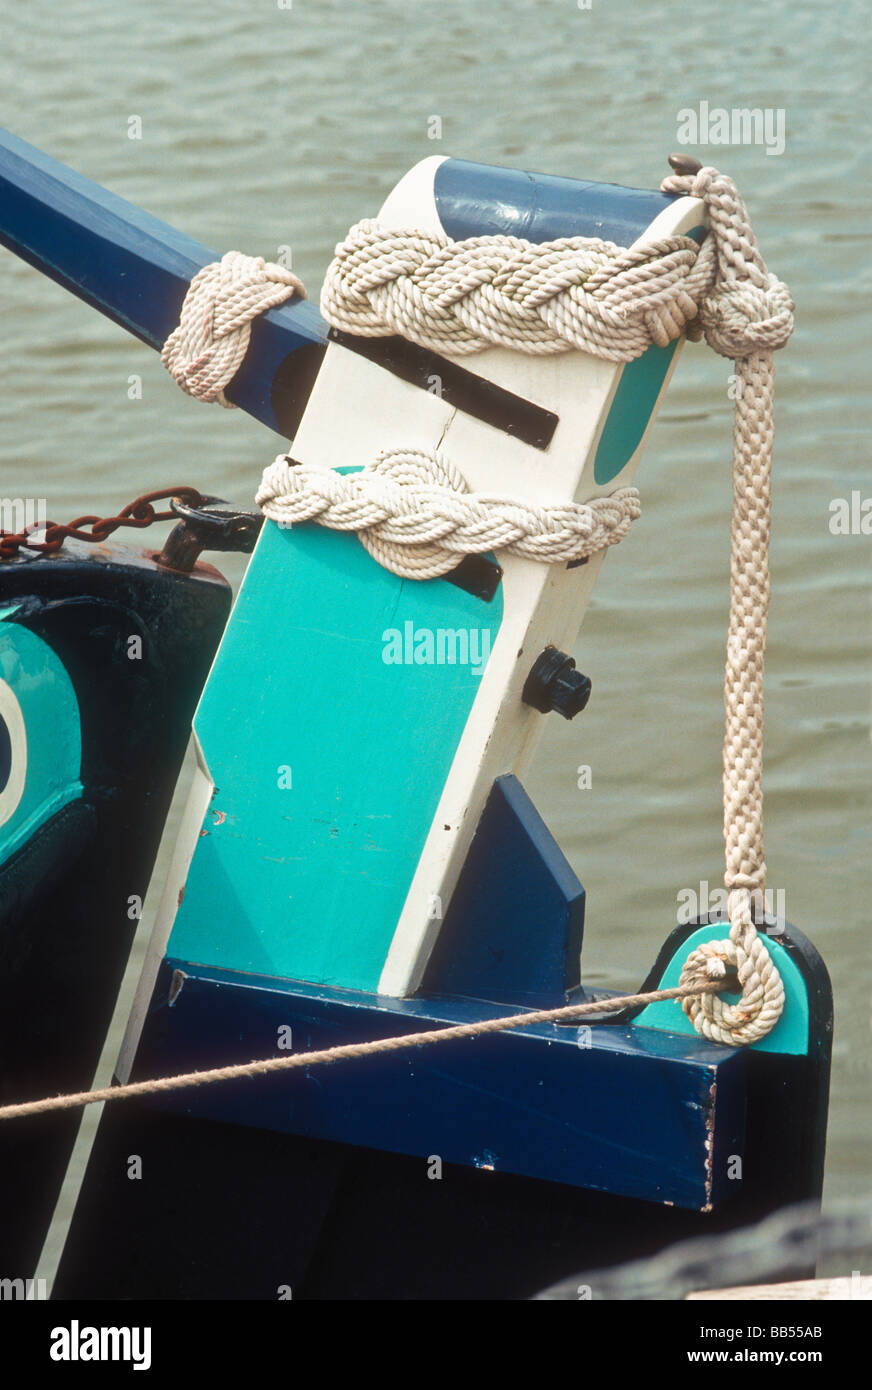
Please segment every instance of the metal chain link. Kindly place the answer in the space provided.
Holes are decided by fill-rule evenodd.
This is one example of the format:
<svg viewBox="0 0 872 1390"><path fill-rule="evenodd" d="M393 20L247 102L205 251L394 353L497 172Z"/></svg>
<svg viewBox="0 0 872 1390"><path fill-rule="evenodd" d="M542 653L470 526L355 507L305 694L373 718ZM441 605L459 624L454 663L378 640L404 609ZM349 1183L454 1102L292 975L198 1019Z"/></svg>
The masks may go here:
<svg viewBox="0 0 872 1390"><path fill-rule="evenodd" d="M157 522L178 519L170 509L157 511L153 503L169 500L179 499L195 507L200 506L203 500L198 490L186 484L143 494L122 509L117 515L103 518L93 515L83 515L64 525L49 522L14 533L0 530L0 560L12 559L21 549L47 554L56 553L67 538L92 543L99 543L120 527L145 528ZM44 540L40 542L30 538L36 532L44 533Z"/></svg>
<svg viewBox="0 0 872 1390"><path fill-rule="evenodd" d="M685 1240L654 1256L615 1267L583 1273L564 1280L535 1295L535 1301L678 1300L695 1291L751 1285L791 1276L796 1269L813 1265L819 1257L853 1255L872 1249L872 1199L838 1203L822 1215L816 1202L807 1202L784 1208L757 1224L737 1231Z"/></svg>

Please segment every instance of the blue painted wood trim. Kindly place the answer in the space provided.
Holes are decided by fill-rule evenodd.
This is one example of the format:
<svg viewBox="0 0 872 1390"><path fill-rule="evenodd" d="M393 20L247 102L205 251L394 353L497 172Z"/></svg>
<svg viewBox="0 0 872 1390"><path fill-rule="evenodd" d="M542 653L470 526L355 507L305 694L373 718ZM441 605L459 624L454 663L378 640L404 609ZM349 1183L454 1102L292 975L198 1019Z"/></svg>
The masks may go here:
<svg viewBox="0 0 872 1390"><path fill-rule="evenodd" d="M435 170L434 187L437 211L446 233L455 240L480 235L511 235L538 243L573 236L598 237L626 246L638 238L660 212L674 200L674 195L485 165L458 159L447 159Z"/></svg>
<svg viewBox="0 0 872 1390"><path fill-rule="evenodd" d="M424 978L422 993L486 1000L535 1008L555 1007L566 1002L568 993L579 986L585 899L584 889L519 781L509 774L494 781Z"/></svg>
<svg viewBox="0 0 872 1390"><path fill-rule="evenodd" d="M8 133L0 129L0 243L158 351L178 321L188 283L203 266L218 258L216 253ZM290 356L302 349L323 347L327 328L314 304L298 300L268 313L254 323L248 355L226 393L234 403L279 433L287 434L287 421L277 419L272 394L273 383Z"/></svg>
<svg viewBox="0 0 872 1390"><path fill-rule="evenodd" d="M159 1109L402 1153L442 1156L443 1161L496 1169L702 1211L739 1189L727 1176L727 1155L744 1151L746 1054L675 1035L625 1027L578 1028L547 1025L314 1069L284 1077L262 1078L187 1090L154 1098ZM398 1000L205 969L172 958L163 963L134 1069L135 1079L278 1054L279 1029L291 1027L294 1049L304 1051L501 1014L500 1006L449 1000Z"/></svg>

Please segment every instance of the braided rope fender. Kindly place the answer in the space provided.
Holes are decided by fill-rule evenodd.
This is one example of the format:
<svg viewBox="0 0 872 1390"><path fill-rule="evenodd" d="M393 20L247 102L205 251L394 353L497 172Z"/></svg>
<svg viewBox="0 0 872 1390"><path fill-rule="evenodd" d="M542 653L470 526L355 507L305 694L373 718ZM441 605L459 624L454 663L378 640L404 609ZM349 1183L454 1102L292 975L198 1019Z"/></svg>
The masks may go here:
<svg viewBox="0 0 872 1390"><path fill-rule="evenodd" d="M459 471L442 455L416 449L384 450L373 464L358 473L347 474L295 464L288 455L279 456L265 472L255 500L267 517L284 526L314 520L333 529L357 532L364 547L381 565L403 578L424 579L439 577L454 569L463 555L501 549L542 563L574 562L621 541L641 511L637 489L627 487L586 504L564 503L545 508L503 496L470 493Z"/></svg>
<svg viewBox="0 0 872 1390"><path fill-rule="evenodd" d="M321 312L334 327L360 336L382 337L393 332L438 352L464 356L495 345L531 354L554 354L576 349L610 361L632 361L653 344L663 347L684 333L697 338L703 330L710 345L722 355L739 359L754 351L774 351L788 341L793 325L793 303L788 288L767 271L734 181L710 168L663 181L662 190L699 197L706 206L710 230L701 247L689 237L671 236L632 250L595 238L571 237L537 245L511 236L483 236L456 242L410 230L387 229L371 218L357 223L336 249L321 292Z"/></svg>
<svg viewBox="0 0 872 1390"><path fill-rule="evenodd" d="M384 229L373 219L356 223L337 250L322 287L321 311L333 326L364 337L396 333L438 352L464 356L494 345L534 354L555 354L577 349L611 361L631 361L654 343L665 346L684 331L711 276L706 257L698 268L699 248L691 238L673 235L632 252L600 239L575 237L535 245L511 236L478 237L455 242L415 232Z"/></svg>

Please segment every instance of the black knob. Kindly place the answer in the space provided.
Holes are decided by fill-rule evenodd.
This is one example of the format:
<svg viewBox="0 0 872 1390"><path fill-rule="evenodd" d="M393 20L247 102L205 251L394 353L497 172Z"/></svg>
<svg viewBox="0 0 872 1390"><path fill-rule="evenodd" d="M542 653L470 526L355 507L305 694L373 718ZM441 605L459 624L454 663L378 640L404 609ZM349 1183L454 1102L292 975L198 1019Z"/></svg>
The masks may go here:
<svg viewBox="0 0 872 1390"><path fill-rule="evenodd" d="M551 646L545 649L533 665L525 683L522 693L522 700L544 714L555 710L567 719L571 719L586 707L593 687L590 678L578 671L573 658Z"/></svg>

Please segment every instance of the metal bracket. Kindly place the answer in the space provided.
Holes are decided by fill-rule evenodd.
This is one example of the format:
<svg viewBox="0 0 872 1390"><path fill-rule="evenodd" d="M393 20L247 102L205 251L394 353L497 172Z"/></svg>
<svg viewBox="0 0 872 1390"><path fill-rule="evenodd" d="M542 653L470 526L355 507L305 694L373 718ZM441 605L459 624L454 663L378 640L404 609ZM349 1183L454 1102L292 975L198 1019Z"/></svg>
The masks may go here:
<svg viewBox="0 0 872 1390"><path fill-rule="evenodd" d="M168 537L160 554L156 556L156 562L164 567L182 572L190 572L204 550L251 554L264 520L263 514L257 511L238 507L217 497L205 496L200 505L195 507L175 498L170 503L171 510L180 520Z"/></svg>

